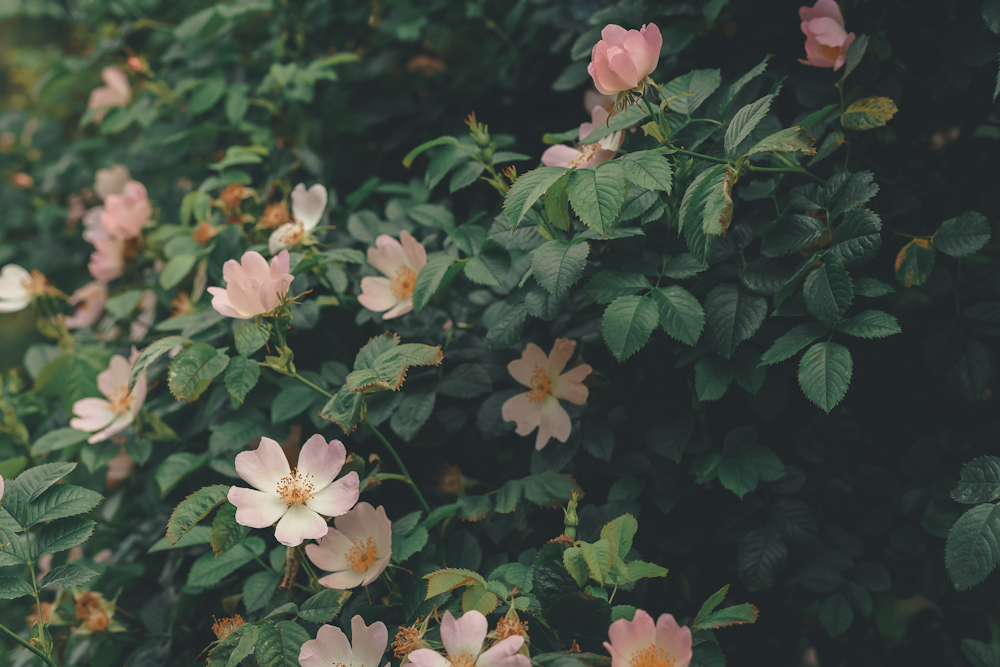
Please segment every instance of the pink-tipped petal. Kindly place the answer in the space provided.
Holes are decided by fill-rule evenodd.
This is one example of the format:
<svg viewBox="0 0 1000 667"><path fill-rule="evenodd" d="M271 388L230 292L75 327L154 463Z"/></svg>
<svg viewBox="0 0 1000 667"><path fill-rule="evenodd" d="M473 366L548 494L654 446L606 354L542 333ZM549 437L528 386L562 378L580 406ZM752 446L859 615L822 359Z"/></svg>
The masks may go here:
<svg viewBox="0 0 1000 667"><path fill-rule="evenodd" d="M568 414L556 398L550 395L541 404L539 429L536 439L536 450L542 449L552 436L561 442L566 442L571 432L571 421Z"/></svg>
<svg viewBox="0 0 1000 667"><path fill-rule="evenodd" d="M325 516L339 516L349 511L357 502L359 495L359 478L357 473L353 471L323 489L315 492L310 500L306 501L306 507ZM317 539L327 532L323 530L320 535L311 539Z"/></svg>
<svg viewBox="0 0 1000 667"><path fill-rule="evenodd" d="M286 456L278 443L270 438L262 437L256 450L241 452L235 458L235 467L241 478L257 489L272 494L277 494L277 486L281 479L290 475L290 468Z"/></svg>
<svg viewBox="0 0 1000 667"><path fill-rule="evenodd" d="M427 262L426 248L407 231L403 230L400 235L400 240L406 256L408 266L417 273Z"/></svg>
<svg viewBox="0 0 1000 667"><path fill-rule="evenodd" d="M455 619L451 612L445 612L440 629L442 641L449 655L471 655L473 663L478 658L488 631L488 623L486 617L474 609L464 613L460 619Z"/></svg>
<svg viewBox="0 0 1000 667"><path fill-rule="evenodd" d="M637 31L632 30L627 33L624 43L624 49L632 61L636 70L638 79L641 80L656 68L659 55L659 50L653 51L649 43L644 36Z"/></svg>
<svg viewBox="0 0 1000 667"><path fill-rule="evenodd" d="M266 260L261 254L254 251L248 251L241 257L241 265L247 277L252 280L261 283L271 278L271 270Z"/></svg>
<svg viewBox="0 0 1000 667"><path fill-rule="evenodd" d="M368 248L367 255L368 263L390 278L394 277L400 266L406 264L406 253L401 243L397 239L385 234L376 237L376 248Z"/></svg>
<svg viewBox="0 0 1000 667"><path fill-rule="evenodd" d="M691 661L692 653L692 636L689 627L680 627L671 614L662 614L657 621L655 629L656 635L656 644L666 651L668 660L675 660L676 667L687 667Z"/></svg>
<svg viewBox="0 0 1000 667"><path fill-rule="evenodd" d="M571 163L582 155L580 151L564 144L558 144L549 147L543 153L541 157L542 163L547 166L564 167L569 167ZM581 139L585 136L581 127Z"/></svg>
<svg viewBox="0 0 1000 667"><path fill-rule="evenodd" d="M211 304L215 310L224 316L239 319L243 319L242 314L230 304L227 292L224 288L216 287L210 287L206 289L213 297Z"/></svg>
<svg viewBox="0 0 1000 667"><path fill-rule="evenodd" d="M390 309L397 305L398 301L397 297L391 293L391 283L388 278L378 277L366 277L361 280L362 294L358 296L359 303L365 308L374 312L382 312Z"/></svg>
<svg viewBox="0 0 1000 667"><path fill-rule="evenodd" d="M370 626L366 626L360 615L355 615L351 622L353 651L355 663L359 667L377 667L380 660L385 651L388 641L388 632L384 623L380 621L373 622Z"/></svg>
<svg viewBox="0 0 1000 667"><path fill-rule="evenodd" d="M609 72L618 78L622 86L622 90L636 88L641 80L636 63L625 53L621 53L611 56L609 64Z"/></svg>
<svg viewBox="0 0 1000 667"><path fill-rule="evenodd" d="M602 41L606 42L610 46L622 46L629 31L618 25L614 24L608 24L601 32Z"/></svg>
<svg viewBox="0 0 1000 667"><path fill-rule="evenodd" d="M662 35L658 27L653 22L642 26L639 32L642 37L646 40L648 47L654 56L651 66L652 66L647 75L651 73L655 70L662 47Z"/></svg>
<svg viewBox="0 0 1000 667"><path fill-rule="evenodd" d="M316 489L324 489L334 480L346 461L346 447L338 440L333 440L328 443L322 435L316 434L308 439L301 448L297 466L300 473L312 475Z"/></svg>
<svg viewBox="0 0 1000 667"><path fill-rule="evenodd" d="M322 625L318 631L316 639L304 642L300 650L299 663L302 667L330 667L334 665L353 665L353 651L349 641L343 631L338 627L330 625Z"/></svg>
<svg viewBox="0 0 1000 667"><path fill-rule="evenodd" d="M656 628L653 620L649 614L643 610L637 608L632 621L620 619L612 623L608 631L611 643L619 654L630 661L632 656L636 652L652 647L656 641Z"/></svg>
<svg viewBox="0 0 1000 667"><path fill-rule="evenodd" d="M502 640L481 655L476 662L476 667L529 667L530 661L527 657L518 653L524 643L524 638L520 636L513 636Z"/></svg>
<svg viewBox="0 0 1000 667"><path fill-rule="evenodd" d="M815 18L827 17L832 18L842 25L845 23L838 3L834 0L818 0L813 7L800 7L799 12L800 17L804 22Z"/></svg>
<svg viewBox="0 0 1000 667"><path fill-rule="evenodd" d="M278 522L275 532L275 538L278 542L287 546L297 546L307 539L318 539L324 536L328 530L328 526L321 516L305 505L298 504L290 506Z"/></svg>
<svg viewBox="0 0 1000 667"><path fill-rule="evenodd" d="M238 524L255 528L265 528L270 526L281 518L289 508L281 497L274 493L242 488L233 486L230 490L227 497L230 502L237 507L236 518Z"/></svg>
<svg viewBox="0 0 1000 667"><path fill-rule="evenodd" d="M290 271L290 256L287 250L283 250L276 255L272 259L269 266L269 274L271 279L276 280L287 277Z"/></svg>

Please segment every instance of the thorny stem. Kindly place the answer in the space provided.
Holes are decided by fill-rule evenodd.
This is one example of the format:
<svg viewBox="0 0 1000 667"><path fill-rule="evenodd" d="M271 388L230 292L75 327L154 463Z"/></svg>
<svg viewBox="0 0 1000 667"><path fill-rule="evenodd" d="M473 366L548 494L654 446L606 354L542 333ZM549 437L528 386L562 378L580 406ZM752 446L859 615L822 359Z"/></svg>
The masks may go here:
<svg viewBox="0 0 1000 667"><path fill-rule="evenodd" d="M371 422L366 419L365 422L371 430L384 445L388 450L405 476L414 492L424 509L429 515L431 512L431 508L419 490L413 479L402 460L389 442Z"/></svg>
<svg viewBox="0 0 1000 667"><path fill-rule="evenodd" d="M50 667L58 667L43 651L13 632L1 624L0 625L0 630L6 635L25 648L34 653L39 657Z"/></svg>

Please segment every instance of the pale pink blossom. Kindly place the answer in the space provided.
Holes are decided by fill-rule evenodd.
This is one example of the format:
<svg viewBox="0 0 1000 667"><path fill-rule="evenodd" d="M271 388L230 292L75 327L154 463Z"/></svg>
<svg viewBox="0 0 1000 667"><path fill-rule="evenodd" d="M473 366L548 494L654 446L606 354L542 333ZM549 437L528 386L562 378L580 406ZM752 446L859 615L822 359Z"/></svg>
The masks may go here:
<svg viewBox="0 0 1000 667"><path fill-rule="evenodd" d="M248 319L270 312L279 306L294 278L289 272L289 252L285 249L272 258L270 266L260 253L250 251L245 253L239 262L229 259L223 266L223 274L227 287L209 287L207 291L213 295L212 306L222 315L239 319Z"/></svg>
<svg viewBox="0 0 1000 667"><path fill-rule="evenodd" d="M487 618L480 612L475 610L469 610L459 619L455 619L449 610L445 612L440 626L441 638L446 655L442 655L434 650L422 648L412 651L408 656L409 662L417 667L527 667L531 664L528 657L518 653L524 643L524 636L511 636L500 641L486 651L481 651L489 629Z"/></svg>
<svg viewBox="0 0 1000 667"><path fill-rule="evenodd" d="M412 297L418 273L427 261L426 249L406 230L401 232L399 241L389 235L380 235L376 240L376 247L368 249L367 254L368 262L387 277L364 277L361 282L362 293L358 298L359 304L374 312L384 312L383 319L391 319L410 312L413 307Z"/></svg>
<svg viewBox="0 0 1000 667"><path fill-rule="evenodd" d="M0 313L7 313L20 311L27 307L36 296L46 293L49 287L48 282L42 274L36 270L29 271L16 264L9 264L0 269Z"/></svg>
<svg viewBox="0 0 1000 667"><path fill-rule="evenodd" d="M86 204L83 196L79 195L71 195L68 197L67 210L67 217L66 224L70 227L74 226L78 221L82 220L86 213Z"/></svg>
<svg viewBox="0 0 1000 667"><path fill-rule="evenodd" d="M111 195L119 195L123 194L126 184L131 181L131 176L127 166L115 164L111 167L97 170L95 177L94 191L100 199L104 200Z"/></svg>
<svg viewBox="0 0 1000 667"><path fill-rule="evenodd" d="M319 568L332 573L319 579L319 583L329 588L348 589L362 585L367 586L377 579L387 566L390 558L392 541L391 524L383 507L375 509L368 502L360 502L345 515L334 518L335 528L329 528L325 536L316 543L305 546L307 556Z"/></svg>
<svg viewBox="0 0 1000 667"><path fill-rule="evenodd" d="M94 116L95 122L100 122L106 114L107 107L124 106L128 104L131 99L131 90L127 74L118 67L105 67L100 74L106 85L94 89L91 93L87 105L87 109L101 109Z"/></svg>
<svg viewBox="0 0 1000 667"><path fill-rule="evenodd" d="M126 449L123 447L118 454L107 463L107 469L105 481L108 486L115 486L131 475L135 467L134 460L126 453Z"/></svg>
<svg viewBox="0 0 1000 667"><path fill-rule="evenodd" d="M303 643L298 658L301 667L330 667L336 665L352 667L378 667L388 643L388 631L383 622L377 621L366 627L361 615L355 615L351 622L352 638L350 642L339 627L331 625L322 625L318 631L316 639L309 640Z"/></svg>
<svg viewBox="0 0 1000 667"><path fill-rule="evenodd" d="M689 627L679 627L673 616L669 614L662 614L655 625L650 615L639 608L635 613L632 621L620 619L612 623L609 629L610 642L603 642L612 659L612 667L629 667L636 665L688 667L692 657L692 636Z"/></svg>
<svg viewBox="0 0 1000 667"><path fill-rule="evenodd" d="M227 497L237 508L236 522L254 528L265 528L277 522L275 539L286 546L297 546L307 539L319 539L327 535L328 527L323 516L338 517L348 512L357 502L359 495L359 476L353 471L335 481L346 460L346 449L338 439L328 442L318 433L305 442L301 450L297 469L291 469L284 453L276 441L263 436L256 450L241 453L236 456L235 467L241 478L252 485L254 490L232 486Z"/></svg>
<svg viewBox="0 0 1000 667"><path fill-rule="evenodd" d="M662 44L662 36L657 26L651 23L638 30L626 30L619 25L609 24L601 32L602 39L592 48L592 61L588 66L588 70L598 91L607 96L630 90L642 91L643 80L653 72L657 65Z"/></svg>
<svg viewBox="0 0 1000 667"><path fill-rule="evenodd" d="M105 398L85 398L75 402L72 409L75 418L70 420L70 426L78 430L94 433L87 441L92 444L101 442L120 432L133 423L145 400L147 385L145 373L140 374L132 391L127 390L134 362L139 356L139 351L133 348L131 358L127 359L120 355L112 355L108 369L97 375L97 386Z"/></svg>
<svg viewBox="0 0 1000 667"><path fill-rule="evenodd" d="M155 321L155 314L157 303L157 299L155 293L151 290L146 290L140 295L139 305L140 311L137 317L130 327L130 340L137 341L144 338Z"/></svg>
<svg viewBox="0 0 1000 667"><path fill-rule="evenodd" d="M118 278L123 274L125 263L125 241L106 236L100 237L95 236L91 241L95 248L90 257L88 264L88 270L93 278L98 281L109 282Z"/></svg>
<svg viewBox="0 0 1000 667"><path fill-rule="evenodd" d="M844 26L844 20L838 3L834 0L818 0L813 7L800 7L801 30L806 36L805 50L807 55L807 59L798 59L801 63L815 67L832 68L836 71L845 64L849 48L855 39L854 33L846 33Z"/></svg>
<svg viewBox="0 0 1000 667"><path fill-rule="evenodd" d="M141 234L143 228L152 215L152 207L147 194L146 188L138 181L131 180L124 184L122 194L112 194L107 196L104 203L104 209L101 219L102 226L112 238L125 240L135 238Z"/></svg>
<svg viewBox="0 0 1000 667"><path fill-rule="evenodd" d="M0 474L0 499L2 499L4 492L5 486L3 477Z"/></svg>
<svg viewBox="0 0 1000 667"><path fill-rule="evenodd" d="M581 144L574 148L561 143L550 147L542 154L541 160L546 166L573 167L581 168L598 165L614 158L624 139L624 131L618 131L594 143L590 144ZM596 129L604 124L608 120L609 114L607 110L598 104L591 111L591 122L581 124L579 130L579 138L581 142Z"/></svg>
<svg viewBox="0 0 1000 667"><path fill-rule="evenodd" d="M307 190L304 184L300 183L293 189L291 196L291 205L292 219L279 227L269 238L269 250L272 255L284 249L292 247L300 243L312 230L316 228L326 208L328 200L328 191L322 184L315 184Z"/></svg>
<svg viewBox="0 0 1000 667"><path fill-rule="evenodd" d="M78 289L69 297L68 302L70 306L77 306L75 313L65 319L65 326L69 329L87 328L95 324L104 310L108 297L108 288L106 282L94 280Z"/></svg>
<svg viewBox="0 0 1000 667"><path fill-rule="evenodd" d="M571 422L567 412L560 403L559 398L578 405L584 404L590 392L583 382L592 372L591 366L582 363L566 372L562 372L573 353L576 343L567 339L557 339L548 357L536 344L528 343L521 358L508 363L508 370L513 378L523 385L530 388L529 392L517 395L507 400L502 407L502 416L505 421L517 422L516 434L523 436L529 435L537 426L536 449L541 450L553 436L561 442L566 442L571 432Z"/></svg>

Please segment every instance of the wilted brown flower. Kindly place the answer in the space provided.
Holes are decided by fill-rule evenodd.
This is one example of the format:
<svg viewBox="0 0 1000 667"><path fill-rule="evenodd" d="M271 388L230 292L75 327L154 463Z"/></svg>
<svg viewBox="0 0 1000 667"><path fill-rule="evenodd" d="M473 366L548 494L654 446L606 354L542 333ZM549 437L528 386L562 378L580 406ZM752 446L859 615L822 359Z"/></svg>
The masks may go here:
<svg viewBox="0 0 1000 667"><path fill-rule="evenodd" d="M83 593L77 600L75 608L76 614L76 618L81 620L86 627L91 631L102 631L107 629L110 623L110 619L101 602L101 594L88 591Z"/></svg>
<svg viewBox="0 0 1000 667"><path fill-rule="evenodd" d="M51 615L53 606L52 603L46 602L41 602L41 619L39 619L38 609L38 605L31 605L32 613L25 618L30 629L35 623L44 623L48 621Z"/></svg>
<svg viewBox="0 0 1000 667"><path fill-rule="evenodd" d="M238 207L243 198L245 192L245 188L242 184L234 183L229 185L224 189L219 198L227 208L232 209Z"/></svg>
<svg viewBox="0 0 1000 667"><path fill-rule="evenodd" d="M231 617L224 617L220 619L213 616L214 621L212 629L218 639L223 640L238 628L244 624L244 621L238 613Z"/></svg>
<svg viewBox="0 0 1000 667"><path fill-rule="evenodd" d="M277 202L268 205L265 209L260 218L260 226L264 228L277 228L290 220L288 205L283 202Z"/></svg>
<svg viewBox="0 0 1000 667"><path fill-rule="evenodd" d="M511 619L503 616L497 623L496 629L494 635L496 640L499 641L514 636L519 636L528 638L527 632L528 628L528 624L515 618Z"/></svg>
<svg viewBox="0 0 1000 667"><path fill-rule="evenodd" d="M436 488L439 492L447 494L458 494L462 489L462 476L460 468L456 465L446 463L436 472Z"/></svg>

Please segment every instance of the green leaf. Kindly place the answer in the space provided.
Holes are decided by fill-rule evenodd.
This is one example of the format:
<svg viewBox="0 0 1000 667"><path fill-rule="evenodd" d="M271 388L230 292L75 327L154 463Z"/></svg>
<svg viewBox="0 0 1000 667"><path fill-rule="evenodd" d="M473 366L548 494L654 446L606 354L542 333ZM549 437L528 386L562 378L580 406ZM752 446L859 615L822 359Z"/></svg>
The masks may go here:
<svg viewBox="0 0 1000 667"><path fill-rule="evenodd" d="M413 149L404 157L403 162L404 167L409 168L412 164L413 160L423 152L435 146L446 145L462 148L461 144L454 137L448 136L444 136L424 142Z"/></svg>
<svg viewBox="0 0 1000 667"><path fill-rule="evenodd" d="M33 502L57 482L76 468L77 463L67 462L61 462L38 465L22 472L15 481L20 491L26 498L27 502Z"/></svg>
<svg viewBox="0 0 1000 667"><path fill-rule="evenodd" d="M569 200L568 185L572 172L565 173L547 189L544 205L549 222L558 229L569 232L571 222L569 214Z"/></svg>
<svg viewBox="0 0 1000 667"><path fill-rule="evenodd" d="M577 584L578 586L583 587L586 583L589 577L589 570L587 562L582 549L578 546L574 546L565 550L562 556L564 565L566 570Z"/></svg>
<svg viewBox="0 0 1000 667"><path fill-rule="evenodd" d="M635 152L627 155L620 162L624 174L629 181L649 191L663 191L670 195L672 188L672 172L670 164L664 155L659 150L648 150Z"/></svg>
<svg viewBox="0 0 1000 667"><path fill-rule="evenodd" d="M453 265L455 258L448 256L438 256L430 258L425 266L421 268L417 276L413 294L414 312L418 312L427 304L437 291L443 279Z"/></svg>
<svg viewBox="0 0 1000 667"><path fill-rule="evenodd" d="M168 384L171 394L178 400L183 398L191 402L195 400L207 389L213 378L224 371L230 358L206 343L194 343L183 348L171 362L168 374Z"/></svg>
<svg viewBox="0 0 1000 667"><path fill-rule="evenodd" d="M391 417L390 424L393 431L402 439L407 442L412 440L429 418L433 411L436 399L436 393L431 391L416 393L406 393Z"/></svg>
<svg viewBox="0 0 1000 667"><path fill-rule="evenodd" d="M540 167L519 176L506 195L504 206L511 229L516 229L531 207L568 169L560 167Z"/></svg>
<svg viewBox="0 0 1000 667"><path fill-rule="evenodd" d="M259 627L252 624L244 624L227 636L210 650L208 656L208 667L238 667L253 651L259 636Z"/></svg>
<svg viewBox="0 0 1000 667"><path fill-rule="evenodd" d="M883 338L902 332L895 317L881 311L873 310L865 310L846 320L841 321L837 326L837 330L853 336L870 339L875 338Z"/></svg>
<svg viewBox="0 0 1000 667"><path fill-rule="evenodd" d="M591 576L603 586L605 583L610 572L615 555L614 548L608 540L602 539L592 544L586 543L582 543L580 547Z"/></svg>
<svg viewBox="0 0 1000 667"><path fill-rule="evenodd" d="M577 170L572 173L567 188L570 203L581 220L589 227L602 234L607 232L620 211L625 198L626 186L625 173L616 161L605 163L598 168L592 167Z"/></svg>
<svg viewBox="0 0 1000 667"><path fill-rule="evenodd" d="M301 604L299 611L299 617L306 621L316 623L330 623L340 611L344 604L351 595L351 591L327 589L311 597Z"/></svg>
<svg viewBox="0 0 1000 667"><path fill-rule="evenodd" d="M85 513L97 506L103 499L102 495L89 489L69 484L61 484L48 489L30 503L25 514L24 528L28 528L42 522Z"/></svg>
<svg viewBox="0 0 1000 667"><path fill-rule="evenodd" d="M764 60L749 71L728 87L719 102L718 109L720 117L725 120L738 94L750 81L758 76L765 71L768 61L772 56L767 54Z"/></svg>
<svg viewBox="0 0 1000 667"><path fill-rule="evenodd" d="M186 584L190 586L210 587L215 585L244 565L262 555L265 549L264 541L258 537L251 536L246 538L229 550L217 556L214 552L208 552L199 557L192 565Z"/></svg>
<svg viewBox="0 0 1000 667"><path fill-rule="evenodd" d="M859 611L864 617L869 618L872 613L874 604L870 593L862 586L854 582L849 582L845 585L843 594L850 602L852 606Z"/></svg>
<svg viewBox="0 0 1000 667"><path fill-rule="evenodd" d="M492 591L482 588L473 586L466 589L462 596L462 609L464 613L472 610L476 610L485 615L492 613L499 603L498 595Z"/></svg>
<svg viewBox="0 0 1000 667"><path fill-rule="evenodd" d="M225 501L231 486L219 484L205 487L188 496L176 506L167 523L166 536L169 545L173 546L213 510Z"/></svg>
<svg viewBox="0 0 1000 667"><path fill-rule="evenodd" d="M807 275L803 289L807 308L811 315L824 324L832 326L838 323L853 300L853 284L847 271L836 264L827 262Z"/></svg>
<svg viewBox="0 0 1000 667"><path fill-rule="evenodd" d="M908 287L918 286L926 282L933 268L936 252L929 239L913 239L900 250L895 260L895 270L896 278L903 286Z"/></svg>
<svg viewBox="0 0 1000 667"><path fill-rule="evenodd" d="M474 256L464 265L464 273L472 282L482 285L497 287L503 282L510 269L510 255L503 251L489 252Z"/></svg>
<svg viewBox="0 0 1000 667"><path fill-rule="evenodd" d="M797 326L777 339L761 358L761 365L770 365L790 358L805 347L817 339L829 333L830 328L820 322L809 322Z"/></svg>
<svg viewBox="0 0 1000 667"><path fill-rule="evenodd" d="M443 568L422 576L428 582L428 586L425 600L463 586L471 586L486 587L486 582L481 575L470 570L457 568Z"/></svg>
<svg viewBox="0 0 1000 667"><path fill-rule="evenodd" d="M570 501L573 491L579 493L583 491L571 476L557 473L551 469L543 473L526 477L521 480L524 497L529 501L542 506L558 506Z"/></svg>
<svg viewBox="0 0 1000 667"><path fill-rule="evenodd" d="M498 513L509 513L515 510L522 494L522 487L520 481L516 480L507 480L499 490L496 497L494 511Z"/></svg>
<svg viewBox="0 0 1000 667"><path fill-rule="evenodd" d="M605 123L598 124L592 132L580 140L580 144L592 144L619 131L627 128L649 118L648 114L641 104L634 104L624 112L619 113L612 117Z"/></svg>
<svg viewBox="0 0 1000 667"><path fill-rule="evenodd" d="M691 254L699 263L706 264L714 251L717 240L714 236L705 234L703 227L703 219L709 194L722 187L727 175L726 165L719 165L700 173L688 187L682 200L679 216L686 243Z"/></svg>
<svg viewBox="0 0 1000 667"><path fill-rule="evenodd" d="M247 578L242 588L243 601L248 611L256 611L265 607L271 599L281 581L281 575L271 570L256 573Z"/></svg>
<svg viewBox="0 0 1000 667"><path fill-rule="evenodd" d="M952 498L958 502L969 504L992 502L1000 498L1000 458L993 456L983 456L965 464L961 471L958 485L951 493Z"/></svg>
<svg viewBox="0 0 1000 667"><path fill-rule="evenodd" d="M283 620L276 623L268 621L260 624L258 638L254 653L256 663L261 667L299 667L299 655L303 644L310 639L309 635L302 627L291 621Z"/></svg>
<svg viewBox="0 0 1000 667"><path fill-rule="evenodd" d="M695 618L693 625L700 628L702 622L710 616L717 606L723 602L730 588L729 583L711 596L704 602Z"/></svg>
<svg viewBox="0 0 1000 667"><path fill-rule="evenodd" d="M225 77L219 76L214 76L205 79L199 84L191 98L188 110L191 115L198 115L212 108L221 98L226 91L227 87L227 83Z"/></svg>
<svg viewBox="0 0 1000 667"><path fill-rule="evenodd" d="M133 389L139 376L146 371L153 362L162 355L175 347L179 345L186 345L192 342L189 338L182 336L168 336L152 343L143 350L135 361L129 381L129 391Z"/></svg>
<svg viewBox="0 0 1000 667"><path fill-rule="evenodd" d="M236 522L236 506L226 500L220 507L212 523L211 530L211 546L213 551L217 556L230 550L248 535L250 528Z"/></svg>
<svg viewBox="0 0 1000 667"><path fill-rule="evenodd" d="M713 349L726 359L731 358L740 342L750 339L760 327L768 313L767 301L762 297L752 294L735 284L719 284L710 291L705 301L706 333L707 341Z"/></svg>
<svg viewBox="0 0 1000 667"><path fill-rule="evenodd" d="M732 364L714 354L706 354L695 364L695 388L700 401L710 401L717 400L724 395L735 376L735 371Z"/></svg>
<svg viewBox="0 0 1000 667"><path fill-rule="evenodd" d="M761 354L757 349L747 346L739 347L732 362L735 378L740 387L749 393L755 395L763 385L766 379L766 371L761 364Z"/></svg>
<svg viewBox="0 0 1000 667"><path fill-rule="evenodd" d="M991 227L989 221L979 213L971 210L955 218L944 221L933 237L933 247L950 256L961 257L973 254L986 245L991 235Z"/></svg>
<svg viewBox="0 0 1000 667"><path fill-rule="evenodd" d="M749 591L753 592L766 590L774 586L787 560L787 546L778 534L773 528L752 529L741 539L738 550L737 561L740 576Z"/></svg>
<svg viewBox="0 0 1000 667"><path fill-rule="evenodd" d="M160 274L159 279L159 283L162 288L166 290L170 290L181 282L190 272L194 267L197 260L197 256L193 254L183 254L171 258L166 264Z"/></svg>
<svg viewBox="0 0 1000 667"><path fill-rule="evenodd" d="M425 528L417 527L410 533L404 537L400 537L397 533L393 533L392 542L392 558L394 562L403 562L424 548L428 540L429 534Z"/></svg>
<svg viewBox="0 0 1000 667"><path fill-rule="evenodd" d="M829 216L831 220L843 213L857 208L868 201L878 193L879 186L873 182L874 174L869 171L863 171L851 175L840 189L836 200L829 210Z"/></svg>
<svg viewBox="0 0 1000 667"><path fill-rule="evenodd" d="M662 275L669 278L682 279L694 276L708 268L707 265L693 257L690 253L683 253L673 257L667 262L662 271Z"/></svg>
<svg viewBox="0 0 1000 667"><path fill-rule="evenodd" d="M840 402L846 393L852 376L853 363L849 350L843 346L832 342L824 342L812 346L803 356L800 362L798 375L800 387L807 398L816 405L828 413Z"/></svg>
<svg viewBox="0 0 1000 667"><path fill-rule="evenodd" d="M767 114L774 96L769 94L737 111L727 129L724 141L726 155L731 155L750 134Z"/></svg>
<svg viewBox="0 0 1000 667"><path fill-rule="evenodd" d="M33 587L27 582L20 577L6 576L0 576L0 599L11 600L27 595L32 595L34 591Z"/></svg>
<svg viewBox="0 0 1000 667"><path fill-rule="evenodd" d="M608 303L621 296L630 296L641 290L650 289L651 285L646 277L640 273L628 273L607 270L597 273L587 284L582 291L597 303Z"/></svg>
<svg viewBox="0 0 1000 667"><path fill-rule="evenodd" d="M800 152L806 155L815 155L816 151L813 147L815 141L807 132L805 128L797 126L782 130L766 137L753 146L744 156L748 156L764 152Z"/></svg>
<svg viewBox="0 0 1000 667"><path fill-rule="evenodd" d="M70 517L53 521L43 526L36 535L32 543L31 557L36 560L41 556L48 553L55 553L66 550L83 543L93 534L95 522L83 517Z"/></svg>
<svg viewBox="0 0 1000 667"><path fill-rule="evenodd" d="M855 567L855 573L858 580L866 589L875 592L885 592L891 590L891 577L887 569L878 563L870 562L860 562Z"/></svg>
<svg viewBox="0 0 1000 667"><path fill-rule="evenodd" d="M248 357L265 345L270 336L268 329L254 321L243 323L237 330L234 336L237 352L244 357Z"/></svg>
<svg viewBox="0 0 1000 667"><path fill-rule="evenodd" d="M590 248L589 243L572 243L567 241L555 240L547 242L535 249L532 258L532 271L536 281L551 294L558 297L579 280L586 266Z"/></svg>
<svg viewBox="0 0 1000 667"><path fill-rule="evenodd" d="M985 503L966 511L956 522L949 531L945 551L945 559L948 573L958 591L969 589L985 580L1000 560L1000 506Z"/></svg>
<svg viewBox="0 0 1000 667"><path fill-rule="evenodd" d="M248 359L244 356L236 356L231 359L226 368L224 380L227 390L232 397L242 403L249 392L256 384L260 376L260 370L258 362Z"/></svg>
<svg viewBox="0 0 1000 667"><path fill-rule="evenodd" d="M54 568L42 577L38 583L39 588L62 588L77 587L91 580L93 577L98 576L98 572L78 564L69 564Z"/></svg>
<svg viewBox="0 0 1000 667"><path fill-rule="evenodd" d="M247 96L249 88L248 84L233 84L228 87L225 109L227 118L232 125L237 125L241 123L245 116L249 108L249 102Z"/></svg>
<svg viewBox="0 0 1000 667"><path fill-rule="evenodd" d="M700 630L708 630L756 622L759 612L755 606L748 604L731 605L710 615L701 622L698 626Z"/></svg>
<svg viewBox="0 0 1000 667"><path fill-rule="evenodd" d="M993 649L989 644L971 639L962 639L960 645L962 651L966 658L972 663L973 667L1000 667L1000 653Z"/></svg>
<svg viewBox="0 0 1000 667"><path fill-rule="evenodd" d="M660 322L665 332L673 338L690 346L695 346L702 332L705 322L705 312L698 300L685 289L676 285L663 288L657 288L652 291L652 296L659 309Z"/></svg>
<svg viewBox="0 0 1000 667"><path fill-rule="evenodd" d="M690 115L721 85L721 75L718 69L695 70L672 80L662 87L662 94L667 98L674 96L692 94L691 96L679 97L669 101L669 111L683 115Z"/></svg>
<svg viewBox="0 0 1000 667"><path fill-rule="evenodd" d="M437 392L444 395L459 398L469 398L487 393L492 390L492 382L488 369L481 363L464 363L455 368L438 383Z"/></svg>
<svg viewBox="0 0 1000 667"><path fill-rule="evenodd" d="M884 126L899 111L892 99L885 97L866 97L853 102L841 115L841 123L846 129L861 130L869 130Z"/></svg>
<svg viewBox="0 0 1000 667"><path fill-rule="evenodd" d="M820 607L820 621L830 637L836 637L847 631L852 623L854 615L850 602L841 594L835 594L826 599Z"/></svg>
<svg viewBox="0 0 1000 667"><path fill-rule="evenodd" d="M861 35L850 44L847 55L845 71L841 79L841 82L848 77L854 70L860 62L866 52L869 40L868 35Z"/></svg>
<svg viewBox="0 0 1000 667"><path fill-rule="evenodd" d="M633 296L616 297L607 307L602 318L602 330L604 339L612 353L619 362L624 361L644 346L657 324L659 312L655 301L649 297Z"/></svg>
<svg viewBox="0 0 1000 667"><path fill-rule="evenodd" d="M203 465L207 457L188 452L179 452L169 455L159 466L155 474L155 478L162 496L166 496L177 484L183 478Z"/></svg>
<svg viewBox="0 0 1000 667"><path fill-rule="evenodd" d="M493 349L504 349L510 347L520 340L528 310L524 303L506 304L502 313L493 324L487 333L486 340Z"/></svg>
<svg viewBox="0 0 1000 667"><path fill-rule="evenodd" d="M613 555L619 558L625 558L631 550L634 537L638 530L638 521L630 514L625 514L603 525L600 535L600 539L605 540L611 545Z"/></svg>
<svg viewBox="0 0 1000 667"><path fill-rule="evenodd" d="M878 215L868 209L850 209L846 212L840 225L834 230L828 252L831 259L838 261L845 266L865 262L873 259L881 244L881 221Z"/></svg>
<svg viewBox="0 0 1000 667"><path fill-rule="evenodd" d="M868 297L873 298L895 293L895 289L887 284L872 278L859 278L854 283L854 290L856 296Z"/></svg>
<svg viewBox="0 0 1000 667"><path fill-rule="evenodd" d="M761 253L767 257L777 257L801 250L819 240L826 228L823 222L814 217L798 214L791 214L784 218L761 242Z"/></svg>

